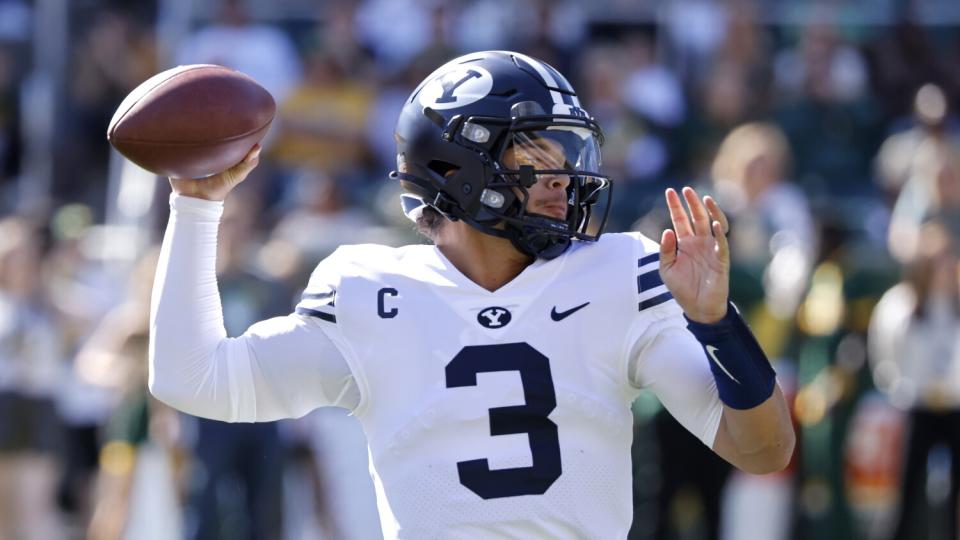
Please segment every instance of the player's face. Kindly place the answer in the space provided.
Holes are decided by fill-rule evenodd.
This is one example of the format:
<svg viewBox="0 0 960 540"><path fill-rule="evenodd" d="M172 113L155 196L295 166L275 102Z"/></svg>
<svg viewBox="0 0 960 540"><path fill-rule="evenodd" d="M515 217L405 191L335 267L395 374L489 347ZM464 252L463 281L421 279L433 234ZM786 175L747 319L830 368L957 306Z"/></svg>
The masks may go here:
<svg viewBox="0 0 960 540"><path fill-rule="evenodd" d="M561 143L545 138L540 138L521 144L514 144L505 151L501 160L503 165L510 169L517 169L524 164L539 170L560 169L565 168L565 156ZM536 183L528 189L527 211L561 220L567 219L567 195L566 190L570 182L569 175L558 175L538 174Z"/></svg>

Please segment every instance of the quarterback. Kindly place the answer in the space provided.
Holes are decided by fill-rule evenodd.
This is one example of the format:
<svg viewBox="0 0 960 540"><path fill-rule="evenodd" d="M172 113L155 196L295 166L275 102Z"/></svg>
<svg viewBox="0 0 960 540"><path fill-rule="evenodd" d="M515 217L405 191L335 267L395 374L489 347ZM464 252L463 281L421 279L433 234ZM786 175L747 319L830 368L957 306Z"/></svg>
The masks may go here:
<svg viewBox="0 0 960 540"><path fill-rule="evenodd" d="M564 77L547 64L520 54L493 50L455 58L427 77L408 99L396 127L398 168L390 177L401 185L403 209L433 244L392 248L375 245L343 246L317 266L293 314L260 322L238 337L226 337L215 275L216 238L223 198L258 164L258 147L234 168L204 180L172 179L171 210L153 295L149 384L155 397L190 414L234 422L254 422L301 416L322 405L349 409L365 428L384 535L387 539L625 538L632 519L630 443L632 434L631 402L642 388L649 388L687 429L729 462L749 472L762 473L783 469L792 455L794 437L787 408L772 368L728 298L729 257L726 218L716 202L689 189L665 192L673 227L656 242L639 234L601 234L612 186L600 165L601 131Z"/></svg>

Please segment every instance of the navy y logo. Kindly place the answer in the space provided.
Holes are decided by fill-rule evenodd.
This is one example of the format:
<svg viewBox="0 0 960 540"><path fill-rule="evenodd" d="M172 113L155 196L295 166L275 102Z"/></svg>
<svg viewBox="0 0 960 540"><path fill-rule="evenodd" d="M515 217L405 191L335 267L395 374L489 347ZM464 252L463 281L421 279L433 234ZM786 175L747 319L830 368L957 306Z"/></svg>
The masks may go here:
<svg viewBox="0 0 960 540"><path fill-rule="evenodd" d="M485 327L494 329L503 327L511 321L512 317L510 313L507 309L500 307L489 307L480 311L477 317L478 323Z"/></svg>
<svg viewBox="0 0 960 540"><path fill-rule="evenodd" d="M478 66L466 65L456 67L436 76L425 85L419 95L419 101L422 106L439 110L456 108L471 104L487 96L493 87L493 77L485 68Z"/></svg>

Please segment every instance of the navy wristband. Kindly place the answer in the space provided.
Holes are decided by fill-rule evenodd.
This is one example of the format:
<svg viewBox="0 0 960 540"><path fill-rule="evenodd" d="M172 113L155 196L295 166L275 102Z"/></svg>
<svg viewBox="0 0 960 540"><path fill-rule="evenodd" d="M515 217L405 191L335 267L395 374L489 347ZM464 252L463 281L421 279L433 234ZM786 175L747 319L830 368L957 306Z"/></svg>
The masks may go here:
<svg viewBox="0 0 960 540"><path fill-rule="evenodd" d="M733 305L728 302L727 312L723 319L713 324L704 324L693 321L686 317L688 329L702 345L707 355L711 370L715 378L720 399L727 405L735 409L750 409L766 401L773 393L776 374L755 338Z"/></svg>

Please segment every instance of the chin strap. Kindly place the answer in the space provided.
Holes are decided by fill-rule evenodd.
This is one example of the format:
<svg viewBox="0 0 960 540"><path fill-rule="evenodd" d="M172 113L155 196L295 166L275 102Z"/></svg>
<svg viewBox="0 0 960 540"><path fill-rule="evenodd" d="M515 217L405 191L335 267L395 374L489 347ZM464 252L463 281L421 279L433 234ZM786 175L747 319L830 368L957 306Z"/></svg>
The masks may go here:
<svg viewBox="0 0 960 540"><path fill-rule="evenodd" d="M509 224L506 229L511 233L508 237L515 248L525 254L538 258L549 260L553 259L564 253L570 245L571 241L569 237L553 234L531 227L524 227L526 232Z"/></svg>

